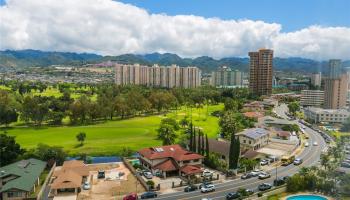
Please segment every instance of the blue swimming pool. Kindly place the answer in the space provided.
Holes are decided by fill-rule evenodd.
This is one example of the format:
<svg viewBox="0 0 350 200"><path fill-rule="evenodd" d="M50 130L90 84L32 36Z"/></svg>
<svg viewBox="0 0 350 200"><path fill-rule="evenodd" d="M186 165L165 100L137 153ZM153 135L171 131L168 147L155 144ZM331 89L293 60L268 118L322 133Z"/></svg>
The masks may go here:
<svg viewBox="0 0 350 200"><path fill-rule="evenodd" d="M287 200L327 200L327 198L321 196L315 195L296 195L294 196L288 197Z"/></svg>

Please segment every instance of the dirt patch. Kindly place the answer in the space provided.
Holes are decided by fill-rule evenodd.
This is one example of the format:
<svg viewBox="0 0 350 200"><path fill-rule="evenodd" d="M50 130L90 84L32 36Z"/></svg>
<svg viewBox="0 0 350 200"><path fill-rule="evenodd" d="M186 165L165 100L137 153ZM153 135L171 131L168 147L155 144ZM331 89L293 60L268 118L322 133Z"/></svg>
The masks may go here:
<svg viewBox="0 0 350 200"><path fill-rule="evenodd" d="M120 164L116 163L112 164L98 164L88 165L89 171L107 170L110 170L115 168L119 168L120 166Z"/></svg>

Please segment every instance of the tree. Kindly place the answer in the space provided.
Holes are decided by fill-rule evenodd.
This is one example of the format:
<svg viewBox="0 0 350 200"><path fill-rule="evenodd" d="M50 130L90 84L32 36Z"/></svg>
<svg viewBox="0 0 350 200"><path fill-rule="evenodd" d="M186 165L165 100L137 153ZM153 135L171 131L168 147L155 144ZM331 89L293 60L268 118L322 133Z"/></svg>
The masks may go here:
<svg viewBox="0 0 350 200"><path fill-rule="evenodd" d="M183 128L187 126L188 126L189 122L188 118L186 117L185 117L180 120L180 124Z"/></svg>
<svg viewBox="0 0 350 200"><path fill-rule="evenodd" d="M219 123L221 129L221 133L223 137L228 138L233 133L235 133L239 131L244 127L242 123L243 119L244 120L243 116L239 113L233 113L232 111L228 111L224 113L224 115L220 118Z"/></svg>
<svg viewBox="0 0 350 200"><path fill-rule="evenodd" d="M238 164L240 155L240 142L238 136L237 138L233 132L231 135L231 140L229 156L229 169L236 169L238 168Z"/></svg>
<svg viewBox="0 0 350 200"><path fill-rule="evenodd" d="M169 145L174 144L175 140L177 137L177 136L173 127L174 126L172 126L168 124L161 124L159 129L157 130L158 134L158 139L162 140L164 146L165 145Z"/></svg>
<svg viewBox="0 0 350 200"><path fill-rule="evenodd" d="M39 143L36 148L32 150L32 155L26 155L27 158L31 157L35 157L41 160L46 161L48 162L53 161L57 163L57 165L62 165L65 160L67 156L67 154L63 149L63 147L55 146L51 146L44 144Z"/></svg>
<svg viewBox="0 0 350 200"><path fill-rule="evenodd" d="M293 114L294 117L296 113L296 112L300 110L300 106L299 102L295 101L294 101L288 104L288 106L289 112Z"/></svg>
<svg viewBox="0 0 350 200"><path fill-rule="evenodd" d="M209 145L208 136L206 133L206 146L205 144L206 148L206 157L208 157L210 152Z"/></svg>
<svg viewBox="0 0 350 200"><path fill-rule="evenodd" d="M131 110L127 103L127 101L125 97L120 95L121 96L117 96L114 102L114 108L116 113L123 119L123 118L131 113Z"/></svg>
<svg viewBox="0 0 350 200"><path fill-rule="evenodd" d="M81 132L77 134L76 137L77 141L79 141L81 146L82 146L86 138L86 133L82 132Z"/></svg>
<svg viewBox="0 0 350 200"><path fill-rule="evenodd" d="M194 136L193 131L193 127L192 123L190 123L190 127L188 129L189 134L190 132L190 136L189 147L190 151L194 151L193 148L193 134Z"/></svg>
<svg viewBox="0 0 350 200"><path fill-rule="evenodd" d="M15 137L6 135L7 134L0 134L0 166L3 166L11 163L16 160L18 156L22 155L25 151L25 150L21 148L19 144L15 142Z"/></svg>
<svg viewBox="0 0 350 200"><path fill-rule="evenodd" d="M22 118L28 123L31 121L33 121L35 125L41 125L42 122L47 119L49 112L49 108L48 99L44 97L39 96L35 96L31 97L32 96L26 96L24 99L22 109Z"/></svg>
<svg viewBox="0 0 350 200"><path fill-rule="evenodd" d="M161 124L167 124L173 127L176 131L180 129L178 128L180 128L178 123L177 122L174 118L166 117L168 118L165 118L161 120Z"/></svg>
<svg viewBox="0 0 350 200"><path fill-rule="evenodd" d="M0 90L0 125L5 124L3 125L7 126L12 122L16 122L18 119L18 115L17 111L19 107L19 103L15 100L14 96L8 92L4 90Z"/></svg>
<svg viewBox="0 0 350 200"><path fill-rule="evenodd" d="M201 152L201 147L202 149L201 144L201 134L202 136L200 129L198 130L197 145L196 153L200 154Z"/></svg>

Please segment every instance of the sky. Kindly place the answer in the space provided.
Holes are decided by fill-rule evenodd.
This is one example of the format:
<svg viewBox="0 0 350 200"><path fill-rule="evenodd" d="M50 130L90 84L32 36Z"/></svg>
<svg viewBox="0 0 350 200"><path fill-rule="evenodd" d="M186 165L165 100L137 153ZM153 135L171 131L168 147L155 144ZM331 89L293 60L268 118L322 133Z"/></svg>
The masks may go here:
<svg viewBox="0 0 350 200"><path fill-rule="evenodd" d="M156 52L165 53L175 53L183 57L210 56L216 58L236 56L246 58L249 51L255 51L261 48L272 48L277 57L301 57L322 60L333 58L350 59L350 0L206 0L123 0L119 1L103 0L0 0L0 50L11 49L15 50L26 49L34 49L50 51L86 52L104 55L118 55L128 53L143 54Z"/></svg>

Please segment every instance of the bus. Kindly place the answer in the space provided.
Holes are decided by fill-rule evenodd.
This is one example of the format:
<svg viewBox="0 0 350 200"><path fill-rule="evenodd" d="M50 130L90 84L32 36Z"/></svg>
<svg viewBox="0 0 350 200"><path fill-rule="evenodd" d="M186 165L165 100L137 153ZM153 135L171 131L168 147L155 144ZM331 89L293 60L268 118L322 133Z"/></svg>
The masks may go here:
<svg viewBox="0 0 350 200"><path fill-rule="evenodd" d="M294 155L290 155L288 156L284 156L281 158L281 162L282 164L280 165L284 166L287 166L293 163L295 159L295 156Z"/></svg>

